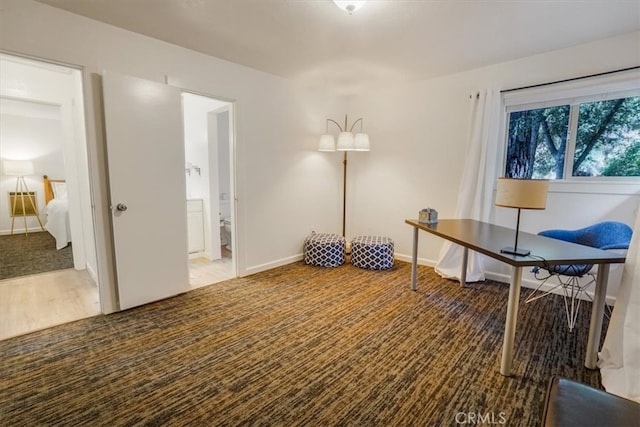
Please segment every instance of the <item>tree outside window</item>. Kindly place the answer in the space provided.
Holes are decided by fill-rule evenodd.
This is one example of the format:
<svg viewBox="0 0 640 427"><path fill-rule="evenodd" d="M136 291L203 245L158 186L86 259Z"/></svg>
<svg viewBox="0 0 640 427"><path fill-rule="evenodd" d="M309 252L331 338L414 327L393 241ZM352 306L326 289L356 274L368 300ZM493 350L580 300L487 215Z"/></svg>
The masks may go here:
<svg viewBox="0 0 640 427"><path fill-rule="evenodd" d="M640 96L617 99L518 111L509 114L505 176L519 178L533 178L562 179L567 175L574 177L619 177L640 176ZM575 130L572 135L570 129Z"/></svg>

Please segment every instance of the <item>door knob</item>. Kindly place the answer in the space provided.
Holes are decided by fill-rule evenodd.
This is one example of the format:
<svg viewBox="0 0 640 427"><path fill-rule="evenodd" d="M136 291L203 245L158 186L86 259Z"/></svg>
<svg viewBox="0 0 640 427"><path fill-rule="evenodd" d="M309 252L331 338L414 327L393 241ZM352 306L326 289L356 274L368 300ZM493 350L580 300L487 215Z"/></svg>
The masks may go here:
<svg viewBox="0 0 640 427"><path fill-rule="evenodd" d="M126 211L129 208L123 203L118 203L116 206L116 210L122 212Z"/></svg>

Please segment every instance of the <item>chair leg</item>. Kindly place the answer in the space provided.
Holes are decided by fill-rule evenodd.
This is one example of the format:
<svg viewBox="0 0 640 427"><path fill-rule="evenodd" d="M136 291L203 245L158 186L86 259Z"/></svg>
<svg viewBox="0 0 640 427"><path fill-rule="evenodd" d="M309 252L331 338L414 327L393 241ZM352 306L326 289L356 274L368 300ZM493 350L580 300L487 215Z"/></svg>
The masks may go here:
<svg viewBox="0 0 640 427"><path fill-rule="evenodd" d="M576 324L580 306L582 300L579 295L584 294L591 300L593 299L586 293L586 289L595 281L594 276L590 274L590 280L584 285L580 285L579 278L580 277L574 276L569 277L563 284L564 304L568 323L569 331L572 332Z"/></svg>
<svg viewBox="0 0 640 427"><path fill-rule="evenodd" d="M570 332L572 332L577 320L581 300L579 297L580 292L581 292L577 277L570 277L563 288L565 311Z"/></svg>
<svg viewBox="0 0 640 427"><path fill-rule="evenodd" d="M564 285L561 283L557 284L552 288L540 294L541 295L536 295L539 291L542 286L546 283L549 278L555 276L550 276L545 279L534 289L529 293L525 300L525 303L529 303L537 300L548 295L553 293L553 291Z"/></svg>
<svg viewBox="0 0 640 427"><path fill-rule="evenodd" d="M550 294L554 293L555 290L561 287L563 292L563 300L569 331L572 332L577 322L578 314L582 299L580 297L583 292L592 302L591 296L585 291L591 284L595 282L595 275L588 272L589 281L583 285L580 284L580 277L586 276L566 276L554 274L542 280L540 284L528 294L525 303L530 303ZM559 283L544 292L540 290L547 282L551 277L557 277Z"/></svg>

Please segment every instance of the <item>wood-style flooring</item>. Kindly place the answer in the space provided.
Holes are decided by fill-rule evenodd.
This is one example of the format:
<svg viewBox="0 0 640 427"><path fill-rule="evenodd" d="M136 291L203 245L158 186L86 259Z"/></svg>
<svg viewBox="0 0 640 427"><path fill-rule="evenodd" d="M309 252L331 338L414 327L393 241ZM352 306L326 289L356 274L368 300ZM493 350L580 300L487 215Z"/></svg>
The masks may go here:
<svg viewBox="0 0 640 427"><path fill-rule="evenodd" d="M192 288L197 288L222 281L230 279L235 277L231 256L231 252L224 248L222 250L222 256L221 260L211 261L205 258L197 258L190 260L189 271L190 276L189 281Z"/></svg>
<svg viewBox="0 0 640 427"><path fill-rule="evenodd" d="M98 288L86 270L65 269L51 272L0 280L0 340L40 330L97 315L101 313ZM230 251L223 249L223 259L216 261L210 261L203 258L190 260L190 284L192 289L205 286L235 277Z"/></svg>
<svg viewBox="0 0 640 427"><path fill-rule="evenodd" d="M97 286L88 273L84 270L65 269L51 272L19 277L0 281L0 339L4 339L93 316L100 313L99 296Z"/></svg>

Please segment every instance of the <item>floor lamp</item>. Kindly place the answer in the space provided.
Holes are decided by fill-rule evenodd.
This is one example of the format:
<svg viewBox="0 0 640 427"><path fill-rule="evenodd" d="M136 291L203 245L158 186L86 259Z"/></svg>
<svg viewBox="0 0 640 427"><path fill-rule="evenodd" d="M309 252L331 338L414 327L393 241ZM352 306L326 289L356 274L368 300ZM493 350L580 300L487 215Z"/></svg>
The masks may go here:
<svg viewBox="0 0 640 427"><path fill-rule="evenodd" d="M346 239L346 207L347 173L348 151L370 151L370 147L369 136L362 131L363 119L359 118L348 128L348 123L347 116L345 115L344 127L334 120L330 119L326 119L326 133L321 136L318 148L319 151L329 152L340 151L344 152L343 161L343 204L342 227L342 234ZM331 121L340 131L338 135L337 144L333 135L329 133L329 124ZM353 129L360 122L360 132L354 134Z"/></svg>
<svg viewBox="0 0 640 427"><path fill-rule="evenodd" d="M4 171L5 175L13 176L17 176L16 187L12 200L11 212L12 216L11 231L13 235L16 215L16 210L18 199L20 200L22 214L24 221L24 228L25 234L28 234L27 217L27 207L26 203L29 203L32 210L29 213L33 212L43 232L44 228L38 214L35 201L35 194L33 197L28 189L24 176L33 175L33 162L29 161L4 160ZM25 201L25 195L27 201Z"/></svg>
<svg viewBox="0 0 640 427"><path fill-rule="evenodd" d="M526 256L530 254L530 250L521 248L518 248L518 238L520 219L520 213L521 209L531 209L542 210L546 208L546 203L549 181L542 179L527 179L505 178L499 178L497 184L496 198L495 202L496 206L518 208L515 238L515 243L513 247L506 247L501 249L502 254L503 253L519 256Z"/></svg>

